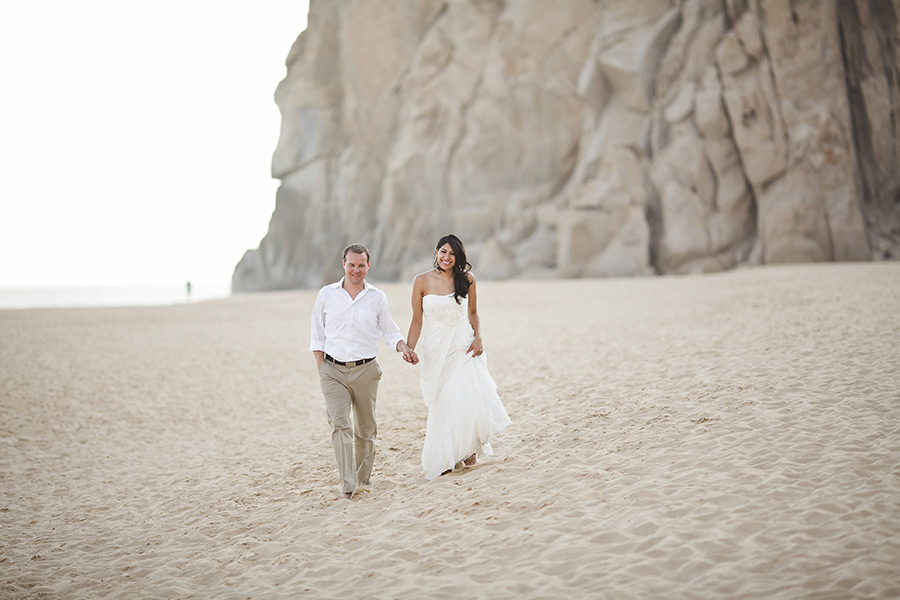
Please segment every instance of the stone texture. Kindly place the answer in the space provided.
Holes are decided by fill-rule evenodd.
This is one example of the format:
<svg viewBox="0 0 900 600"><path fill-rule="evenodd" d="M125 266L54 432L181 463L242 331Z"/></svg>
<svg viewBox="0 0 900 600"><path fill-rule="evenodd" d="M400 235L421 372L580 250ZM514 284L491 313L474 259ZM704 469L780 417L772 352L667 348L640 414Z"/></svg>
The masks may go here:
<svg viewBox="0 0 900 600"><path fill-rule="evenodd" d="M838 3L838 25L841 36L842 59L845 66L846 87L853 128L853 143L861 188L861 202L871 247L876 258L900 258L900 248L896 242L900 234L900 221L897 217L897 208L900 204L900 98L900 41L898 37L898 22L900 15L900 0L857 0Z"/></svg>
<svg viewBox="0 0 900 600"><path fill-rule="evenodd" d="M339 252L348 242L365 242L373 252L373 280L407 279L429 266L433 241L451 231L466 241L471 261L482 278L593 277L716 271L746 264L899 257L900 241L900 0L605 0L420 0L311 0L308 26L287 55L287 75L274 94L282 113L281 133L271 171L281 182L267 235L234 268L233 290L242 291L318 286L340 276Z"/></svg>

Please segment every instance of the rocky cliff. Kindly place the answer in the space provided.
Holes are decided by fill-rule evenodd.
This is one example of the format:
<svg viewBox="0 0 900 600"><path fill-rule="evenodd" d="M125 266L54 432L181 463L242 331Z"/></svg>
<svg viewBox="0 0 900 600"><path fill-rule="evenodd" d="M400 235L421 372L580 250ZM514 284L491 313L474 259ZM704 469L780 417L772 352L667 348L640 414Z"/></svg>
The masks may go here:
<svg viewBox="0 0 900 600"><path fill-rule="evenodd" d="M900 0L310 0L309 25L289 52L286 77L275 93L284 120L271 171L281 182L267 236L237 264L233 278L234 291L319 286L340 276L339 251L357 240L372 249L374 280L408 278L429 265L434 241L450 231L464 239L479 277L592 277L717 271L745 264L898 258L900 246Z"/></svg>

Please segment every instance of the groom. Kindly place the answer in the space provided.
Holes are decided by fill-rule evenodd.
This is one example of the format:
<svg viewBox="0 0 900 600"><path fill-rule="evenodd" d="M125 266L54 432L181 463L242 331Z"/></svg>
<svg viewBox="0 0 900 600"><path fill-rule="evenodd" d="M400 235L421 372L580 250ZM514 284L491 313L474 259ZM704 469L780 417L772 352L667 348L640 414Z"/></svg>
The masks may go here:
<svg viewBox="0 0 900 600"><path fill-rule="evenodd" d="M340 281L321 288L312 311L310 348L316 360L329 423L332 428L332 443L341 481L342 493L337 499L350 498L359 484L369 485L375 454L376 425L375 414L377 386L383 372L375 360L379 336L383 338L388 347L402 353L405 361L415 364L418 360L415 353L406 343L391 316L387 298L383 292L365 281L370 264L369 250L364 246L354 243L343 251L342 263L345 275ZM351 408L353 413L353 425L351 434Z"/></svg>

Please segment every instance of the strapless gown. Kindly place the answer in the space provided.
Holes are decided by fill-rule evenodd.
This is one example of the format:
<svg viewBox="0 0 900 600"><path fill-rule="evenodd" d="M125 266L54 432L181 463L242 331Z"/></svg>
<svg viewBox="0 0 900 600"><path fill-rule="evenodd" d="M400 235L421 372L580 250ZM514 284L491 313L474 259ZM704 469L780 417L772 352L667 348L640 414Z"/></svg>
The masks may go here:
<svg viewBox="0 0 900 600"><path fill-rule="evenodd" d="M485 353L475 357L466 351L474 339L474 332L468 320L468 300L462 297L458 305L451 294L446 296L430 294L423 297L423 328L416 350L420 360L422 394L428 410L425 439L422 456L422 463L426 479L433 479L474 453L485 455L494 454L489 441L490 436L505 429L511 421L497 393L497 387L488 370Z"/></svg>

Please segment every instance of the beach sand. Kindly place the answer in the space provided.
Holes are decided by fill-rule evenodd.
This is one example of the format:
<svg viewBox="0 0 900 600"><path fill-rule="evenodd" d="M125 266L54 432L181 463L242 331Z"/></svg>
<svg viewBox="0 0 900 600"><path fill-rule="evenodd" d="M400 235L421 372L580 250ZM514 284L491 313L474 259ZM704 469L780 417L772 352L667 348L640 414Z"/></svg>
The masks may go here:
<svg viewBox="0 0 900 600"><path fill-rule="evenodd" d="M379 438L373 485L349 501L331 500L340 491L314 361L306 347L314 291L273 293L171 307L0 311L0 598L15 598L699 598L900 598L900 263L766 267L702 276L596 280L479 282L479 303L488 362L514 425L493 440L495 455L429 483L421 477L420 454L426 417L416 369L386 350L378 357L384 373L378 398ZM409 284L385 284L396 321L404 333L409 323Z"/></svg>

